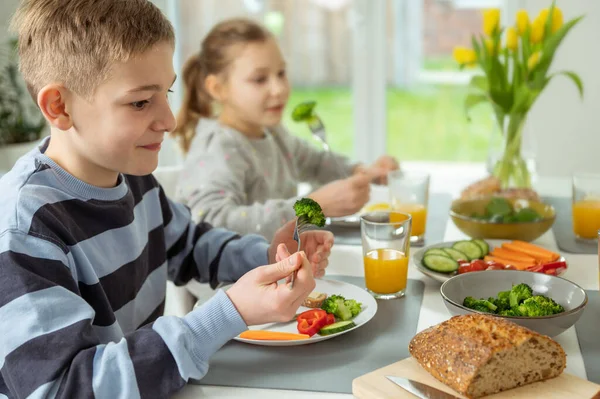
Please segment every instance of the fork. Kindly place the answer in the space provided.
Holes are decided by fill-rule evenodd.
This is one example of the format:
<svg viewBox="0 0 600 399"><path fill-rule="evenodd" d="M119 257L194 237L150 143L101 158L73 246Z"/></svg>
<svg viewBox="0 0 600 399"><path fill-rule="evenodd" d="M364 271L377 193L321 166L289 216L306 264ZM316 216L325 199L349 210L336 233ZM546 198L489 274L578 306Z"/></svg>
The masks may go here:
<svg viewBox="0 0 600 399"><path fill-rule="evenodd" d="M331 152L330 147L327 141L326 136L326 131L323 123L319 117L314 114L308 122L309 128L313 136L321 143L323 147L326 152ZM334 157L335 166L343 179L349 176L344 169L340 167L338 159Z"/></svg>
<svg viewBox="0 0 600 399"><path fill-rule="evenodd" d="M300 235L304 230L306 228L309 226L309 223L306 223L303 218L300 221L298 220L302 218L296 218L293 238L298 244L297 251L295 252L299 252L301 247L301 242ZM295 279L296 271L294 271L291 276L290 285L290 289L292 289L293 288Z"/></svg>

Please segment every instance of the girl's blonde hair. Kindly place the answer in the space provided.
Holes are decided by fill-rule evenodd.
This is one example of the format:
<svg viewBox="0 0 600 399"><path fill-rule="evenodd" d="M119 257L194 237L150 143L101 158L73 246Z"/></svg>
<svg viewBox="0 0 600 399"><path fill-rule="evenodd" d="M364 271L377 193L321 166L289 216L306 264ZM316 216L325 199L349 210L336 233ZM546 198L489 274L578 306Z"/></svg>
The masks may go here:
<svg viewBox="0 0 600 399"><path fill-rule="evenodd" d="M242 18L237 18L224 21L214 26L202 42L200 52L189 58L183 69L183 77L184 93L182 105L177 116L177 127L172 133L186 154L188 151L200 118L208 118L213 116L212 104L213 100L204 87L206 78L210 75L216 75L225 72L227 68L235 57L234 46L243 45L254 42L263 42L272 37L271 33L259 24L251 20Z"/></svg>

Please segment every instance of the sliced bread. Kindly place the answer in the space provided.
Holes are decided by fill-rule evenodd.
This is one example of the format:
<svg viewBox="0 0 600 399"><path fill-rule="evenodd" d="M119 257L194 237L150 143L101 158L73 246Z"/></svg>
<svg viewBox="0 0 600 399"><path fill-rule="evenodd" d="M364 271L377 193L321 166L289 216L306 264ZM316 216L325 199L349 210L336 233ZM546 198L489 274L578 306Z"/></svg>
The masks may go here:
<svg viewBox="0 0 600 399"><path fill-rule="evenodd" d="M312 292L304 301L301 306L303 306L311 308L320 308L323 302L324 302L327 297L327 295L323 293L316 292Z"/></svg>
<svg viewBox="0 0 600 399"><path fill-rule="evenodd" d="M561 346L550 338L539 334L502 318L491 316L474 314L454 317L447 321L423 331L415 336L409 344L409 351L422 367L440 381L469 398L478 398L535 382L557 377L561 374L566 366L566 355Z"/></svg>

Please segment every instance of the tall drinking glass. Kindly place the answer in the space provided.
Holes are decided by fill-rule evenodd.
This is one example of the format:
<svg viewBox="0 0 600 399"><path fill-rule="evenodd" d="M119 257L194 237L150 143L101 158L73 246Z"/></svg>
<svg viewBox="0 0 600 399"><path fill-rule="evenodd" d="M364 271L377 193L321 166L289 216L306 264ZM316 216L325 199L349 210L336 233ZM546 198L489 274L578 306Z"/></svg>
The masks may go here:
<svg viewBox="0 0 600 399"><path fill-rule="evenodd" d="M392 299L404 296L407 284L408 266L412 219L410 215L392 211L369 212L361 216L361 232L364 263L365 281L367 290L377 299Z"/></svg>
<svg viewBox="0 0 600 399"><path fill-rule="evenodd" d="M412 236L411 241L413 245L423 245L426 228L427 211L430 181L430 175L426 173L409 172L399 171L393 171L388 173L388 184L390 195L390 203L393 211L410 214L412 218Z"/></svg>
<svg viewBox="0 0 600 399"><path fill-rule="evenodd" d="M572 204L573 232L578 239L589 241L597 239L597 234L600 229L600 175L590 174L580 174L573 174L572 187Z"/></svg>

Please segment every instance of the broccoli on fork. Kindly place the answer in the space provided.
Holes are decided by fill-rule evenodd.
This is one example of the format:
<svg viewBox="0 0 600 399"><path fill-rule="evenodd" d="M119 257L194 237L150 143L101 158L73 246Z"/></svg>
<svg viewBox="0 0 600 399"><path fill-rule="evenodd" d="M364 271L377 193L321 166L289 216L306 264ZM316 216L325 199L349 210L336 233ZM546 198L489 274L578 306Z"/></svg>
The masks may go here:
<svg viewBox="0 0 600 399"><path fill-rule="evenodd" d="M319 204L315 201L309 198L303 198L295 202L294 207L295 213L298 218L298 222L299 228L301 225L310 224L315 225L322 228L325 224L325 217Z"/></svg>

